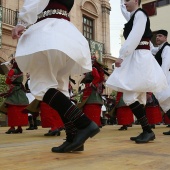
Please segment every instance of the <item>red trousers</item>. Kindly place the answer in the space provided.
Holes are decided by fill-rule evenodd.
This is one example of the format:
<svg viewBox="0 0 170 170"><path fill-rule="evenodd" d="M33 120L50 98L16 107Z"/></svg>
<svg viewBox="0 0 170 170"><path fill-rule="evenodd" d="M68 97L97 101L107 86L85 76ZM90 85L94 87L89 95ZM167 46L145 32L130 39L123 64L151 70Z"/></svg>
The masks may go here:
<svg viewBox="0 0 170 170"><path fill-rule="evenodd" d="M48 127L56 129L63 128L64 126L64 125L60 116L57 111L50 107L50 106L43 102L41 102L40 106L41 114L40 112L41 120L41 126L44 128L50 128Z"/></svg>
<svg viewBox="0 0 170 170"><path fill-rule="evenodd" d="M101 122L100 118L101 114L101 105L97 104L86 104L83 108L83 112L89 119L93 121L99 126L101 126Z"/></svg>
<svg viewBox="0 0 170 170"><path fill-rule="evenodd" d="M134 121L134 119L133 114L131 110L128 106L125 106L117 108L116 114L118 125L129 125L133 123Z"/></svg>
<svg viewBox="0 0 170 170"><path fill-rule="evenodd" d="M151 124L156 124L162 122L162 116L161 111L159 106L147 106L146 109L146 116L148 120L148 123Z"/></svg>
<svg viewBox="0 0 170 170"><path fill-rule="evenodd" d="M8 117L8 126L27 126L28 124L28 114L26 114L22 113L22 110L27 106L20 106L12 105L8 105L8 109L7 113Z"/></svg>

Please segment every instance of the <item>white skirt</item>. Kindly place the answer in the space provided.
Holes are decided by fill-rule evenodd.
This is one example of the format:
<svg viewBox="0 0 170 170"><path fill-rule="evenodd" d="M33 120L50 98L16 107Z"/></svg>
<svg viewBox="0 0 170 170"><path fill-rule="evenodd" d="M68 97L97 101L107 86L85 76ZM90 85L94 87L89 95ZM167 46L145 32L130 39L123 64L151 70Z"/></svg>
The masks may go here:
<svg viewBox="0 0 170 170"><path fill-rule="evenodd" d="M106 85L111 88L117 91L124 92L124 91L143 92L157 92L161 91L167 87L167 81L162 69L158 64L154 57L149 50L135 50L133 54L126 57L122 63L121 67L115 69L106 82Z"/></svg>
<svg viewBox="0 0 170 170"><path fill-rule="evenodd" d="M80 32L73 24L66 20L62 19L51 18L47 18L29 27L23 34L20 38L17 47L15 56L18 64L20 68L23 72L30 72L29 61L30 63L29 58L32 54L36 53L40 53L39 58L40 56L39 60L41 60L41 53L42 51L53 50L57 50L59 56L61 52L62 53L63 53L70 58L75 61L75 64L73 68L65 68L70 70L70 74L80 74L91 71L92 70L91 57L88 41L85 38ZM56 57L58 56L53 56Z"/></svg>

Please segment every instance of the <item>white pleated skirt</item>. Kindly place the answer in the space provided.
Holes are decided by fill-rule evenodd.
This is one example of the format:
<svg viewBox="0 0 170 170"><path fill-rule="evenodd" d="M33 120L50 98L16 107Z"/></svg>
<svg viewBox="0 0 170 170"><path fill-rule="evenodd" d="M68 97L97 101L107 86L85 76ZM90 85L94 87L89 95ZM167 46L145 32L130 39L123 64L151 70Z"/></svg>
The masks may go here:
<svg viewBox="0 0 170 170"><path fill-rule="evenodd" d="M33 25L26 30L20 38L17 47L15 56L19 67L25 73L30 73L30 88L31 92L35 97L36 99L41 100L46 92L49 88L54 88L58 89L62 92L67 96L69 96L68 90L69 76L76 74L80 75L84 73L92 71L91 57L89 45L86 39L74 25L68 21L63 19L48 18L41 21Z"/></svg>
<svg viewBox="0 0 170 170"><path fill-rule="evenodd" d="M139 92L159 92L166 88L168 86L166 78L163 72L161 67L158 64L154 57L149 50L135 50L133 54L126 57L122 63L121 67L115 69L106 82L106 85L114 90L122 92L126 91Z"/></svg>
<svg viewBox="0 0 170 170"><path fill-rule="evenodd" d="M33 25L26 30L19 40L17 47L15 56L16 56L17 63L19 64L20 68L23 72L29 72L30 70L28 63L24 63L29 61L29 56L35 53L48 50L57 50L59 55L59 52L63 53L75 61L75 67L73 68L69 68L71 73L76 74L74 73L79 74L91 71L92 69L91 60L91 56L88 42L85 38L80 32L73 24L66 20L65 19L47 18ZM40 53L40 57L39 60L41 60L41 55ZM58 56L54 56L52 57L56 57Z"/></svg>

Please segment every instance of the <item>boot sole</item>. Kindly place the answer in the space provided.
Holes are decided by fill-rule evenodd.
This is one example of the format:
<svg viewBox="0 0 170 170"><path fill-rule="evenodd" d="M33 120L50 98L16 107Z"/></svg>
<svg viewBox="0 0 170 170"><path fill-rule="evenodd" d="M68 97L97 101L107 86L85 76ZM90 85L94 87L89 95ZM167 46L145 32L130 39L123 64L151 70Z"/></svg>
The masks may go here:
<svg viewBox="0 0 170 170"><path fill-rule="evenodd" d="M140 141L134 141L139 144L140 143L148 143L149 141L153 141L155 138L155 136L153 137L147 141L144 142Z"/></svg>
<svg viewBox="0 0 170 170"><path fill-rule="evenodd" d="M72 148L68 149L65 149L64 152L71 152L75 151L85 143L83 143L79 145L74 148L70 149ZM90 137L91 138L95 136L96 134L100 132L100 129L99 128L97 129L90 134L89 136L84 142Z"/></svg>

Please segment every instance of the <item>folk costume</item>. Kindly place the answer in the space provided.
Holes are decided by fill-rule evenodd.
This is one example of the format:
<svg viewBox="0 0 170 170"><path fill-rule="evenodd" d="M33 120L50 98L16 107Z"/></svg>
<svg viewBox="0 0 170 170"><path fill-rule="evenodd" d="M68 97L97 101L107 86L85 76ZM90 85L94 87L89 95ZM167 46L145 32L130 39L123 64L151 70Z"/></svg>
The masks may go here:
<svg viewBox="0 0 170 170"><path fill-rule="evenodd" d="M154 128L155 130L155 124L161 123L162 121L162 115L158 100L155 97L153 93L147 92L147 102L145 106L146 114L147 120L148 118L148 123L150 124L151 128Z"/></svg>
<svg viewBox="0 0 170 170"><path fill-rule="evenodd" d="M28 114L29 127L25 129L27 130L31 130L38 129L37 124L37 118L39 114L39 112L33 114L29 113ZM29 104L36 98L32 95L29 87L30 87L30 78L28 77L26 82L25 85L26 95L29 101Z"/></svg>
<svg viewBox="0 0 170 170"><path fill-rule="evenodd" d="M131 126L134 121L133 114L130 108L128 108L130 107L126 105L123 100L123 93L121 92L117 92L116 99L116 116L118 125L124 125L119 129L117 130L127 130L128 126Z"/></svg>
<svg viewBox="0 0 170 170"><path fill-rule="evenodd" d="M9 87L9 90L5 93L1 94L1 96L6 98L4 102L0 108L1 111L8 115L8 126L10 126L10 129L6 132L7 134L16 133L22 133L22 131L23 131L21 126L24 126L28 124L28 116L27 114L23 114L22 111L28 104L28 99L26 96L25 90L23 84L22 85L23 79L23 74L20 70L17 64L13 58L11 61L12 67L9 71L6 79L6 83ZM6 108L6 110L5 113L3 108ZM18 126L17 130L16 128L15 130L15 126Z"/></svg>
<svg viewBox="0 0 170 170"><path fill-rule="evenodd" d="M116 68L108 79L106 83L109 87L117 91L123 92L123 99L126 104L130 107L133 113L140 123L142 127L143 131L140 135L136 137L130 138L137 143L145 143L156 138L148 123L145 112L144 106L142 106L146 104L146 92L150 91L151 92L157 92L162 90L167 87L167 83L166 78L162 70L154 58L149 49L149 42L152 36L152 33L150 29L150 22L146 12L139 8L135 11L131 12L132 13L128 13L125 6L122 1L121 8L123 13L128 22L125 24L124 31L124 36L126 40L120 50L119 57L124 60L121 64L121 67Z"/></svg>
<svg viewBox="0 0 170 170"><path fill-rule="evenodd" d="M104 73L99 64L97 63L96 58L97 57L92 56L92 64L93 62L92 72L86 73L84 78L85 88L83 91L82 101L80 105L81 105L83 111L87 117L93 121L99 126L101 126L101 110L103 103L102 96L102 91L103 91L102 87L104 79Z"/></svg>
<svg viewBox="0 0 170 170"><path fill-rule="evenodd" d="M159 102L160 105L162 109L168 118L170 119L170 56L169 58L170 52L170 44L167 42L165 42L163 43L157 47L153 47L151 43L151 52L155 55L155 59L156 59L158 63L161 67L166 77L168 83L168 87L160 92L159 93L155 93L155 96ZM168 32L165 30L161 30L157 31L157 34L161 34L165 36L168 36ZM166 136L166 134L170 135L170 132L164 132Z"/></svg>
<svg viewBox="0 0 170 170"><path fill-rule="evenodd" d="M19 40L16 51L16 59L23 72L30 72L31 78L30 89L36 99L41 100L58 112L65 126L70 122L74 124L78 130L75 136L64 142L61 146L52 148L52 152L68 152L76 150L82 147L85 141L96 134L100 131L97 125L86 117L75 105L73 105L69 99L68 87L69 81L69 76L73 74L80 74L88 72L92 70L91 59L88 42L75 26L69 22L69 13L74 3L74 0L25 0L23 7L19 14L19 22L17 23L26 27L30 26L22 35ZM15 30L12 35L15 39ZM72 129L69 125L69 129L72 130ZM18 28L17 25L14 30ZM67 127L66 132L67 134Z"/></svg>

